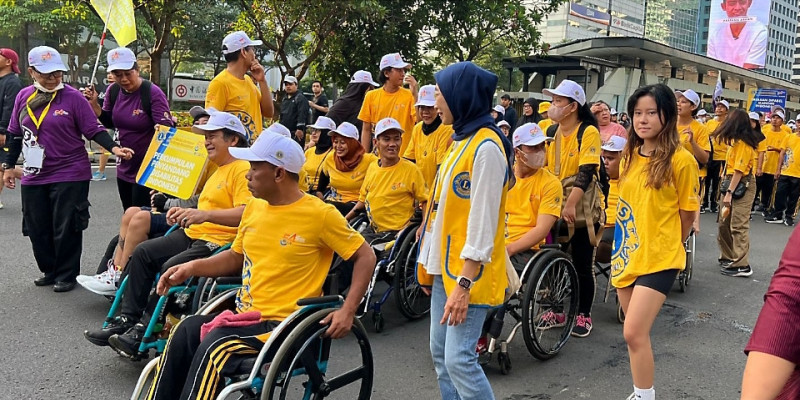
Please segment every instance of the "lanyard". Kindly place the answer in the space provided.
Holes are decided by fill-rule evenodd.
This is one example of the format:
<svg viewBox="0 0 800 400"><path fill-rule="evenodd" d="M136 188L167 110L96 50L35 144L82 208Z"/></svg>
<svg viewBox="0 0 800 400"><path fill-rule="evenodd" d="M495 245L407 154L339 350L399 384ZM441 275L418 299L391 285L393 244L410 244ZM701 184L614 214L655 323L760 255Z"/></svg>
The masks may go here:
<svg viewBox="0 0 800 400"><path fill-rule="evenodd" d="M36 96L37 92L38 91L34 91L28 98L26 101L27 112L36 127L38 131L42 123L50 108L52 102L56 96L53 94L49 102L40 115L39 119L37 120L34 114L29 105L30 101Z"/></svg>

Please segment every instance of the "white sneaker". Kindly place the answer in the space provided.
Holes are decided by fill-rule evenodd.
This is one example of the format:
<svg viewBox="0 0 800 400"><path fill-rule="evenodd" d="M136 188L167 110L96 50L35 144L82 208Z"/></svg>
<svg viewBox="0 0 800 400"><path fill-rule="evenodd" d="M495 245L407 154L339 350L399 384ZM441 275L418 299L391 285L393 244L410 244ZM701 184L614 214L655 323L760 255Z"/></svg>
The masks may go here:
<svg viewBox="0 0 800 400"><path fill-rule="evenodd" d="M3 203L1 201L0 203L0 209L3 209L4 207Z"/></svg>
<svg viewBox="0 0 800 400"><path fill-rule="evenodd" d="M116 283L120 280L121 272L114 269L110 269L98 275L91 276L87 275L79 275L76 279L79 284L86 289L94 293L105 296L115 296L117 289Z"/></svg>

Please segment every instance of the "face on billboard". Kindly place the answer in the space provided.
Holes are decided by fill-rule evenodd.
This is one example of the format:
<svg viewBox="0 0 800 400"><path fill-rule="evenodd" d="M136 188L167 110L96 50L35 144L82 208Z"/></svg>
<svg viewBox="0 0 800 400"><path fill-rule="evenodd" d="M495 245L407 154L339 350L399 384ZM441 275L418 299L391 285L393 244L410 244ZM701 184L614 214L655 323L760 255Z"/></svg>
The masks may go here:
<svg viewBox="0 0 800 400"><path fill-rule="evenodd" d="M767 51L769 16L771 5L771 0L712 0L707 55L709 57L747 69L760 69L765 67Z"/></svg>

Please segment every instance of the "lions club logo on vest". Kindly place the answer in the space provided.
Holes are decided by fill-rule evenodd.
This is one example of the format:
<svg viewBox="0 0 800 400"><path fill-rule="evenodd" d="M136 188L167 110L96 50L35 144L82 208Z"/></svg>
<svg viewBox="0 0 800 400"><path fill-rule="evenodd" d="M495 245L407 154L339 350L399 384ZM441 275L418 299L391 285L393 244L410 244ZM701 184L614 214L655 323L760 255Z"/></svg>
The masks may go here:
<svg viewBox="0 0 800 400"><path fill-rule="evenodd" d="M631 206L624 200L620 198L616 221L612 259L612 276L619 276L624 270L630 260L631 254L640 247L640 243Z"/></svg>
<svg viewBox="0 0 800 400"><path fill-rule="evenodd" d="M452 188L456 195L461 198L467 199L470 197L471 183L468 172L461 172L454 177L452 184Z"/></svg>

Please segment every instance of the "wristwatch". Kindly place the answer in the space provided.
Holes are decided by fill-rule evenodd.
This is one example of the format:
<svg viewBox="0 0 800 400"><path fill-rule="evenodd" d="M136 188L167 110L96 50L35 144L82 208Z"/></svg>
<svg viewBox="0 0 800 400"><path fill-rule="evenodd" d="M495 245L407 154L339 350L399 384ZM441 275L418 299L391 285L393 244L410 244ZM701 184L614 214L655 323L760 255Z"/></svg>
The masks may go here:
<svg viewBox="0 0 800 400"><path fill-rule="evenodd" d="M470 279L464 276L458 276L456 279L457 284L462 288L468 291L474 286L474 282Z"/></svg>
<svg viewBox="0 0 800 400"><path fill-rule="evenodd" d="M2 162L2 169L4 170L9 169L13 169L13 166L9 164L4 162L3 164Z"/></svg>

